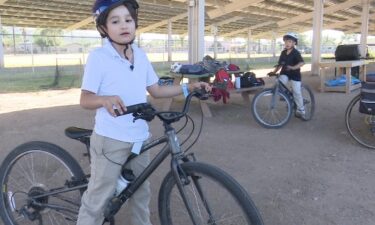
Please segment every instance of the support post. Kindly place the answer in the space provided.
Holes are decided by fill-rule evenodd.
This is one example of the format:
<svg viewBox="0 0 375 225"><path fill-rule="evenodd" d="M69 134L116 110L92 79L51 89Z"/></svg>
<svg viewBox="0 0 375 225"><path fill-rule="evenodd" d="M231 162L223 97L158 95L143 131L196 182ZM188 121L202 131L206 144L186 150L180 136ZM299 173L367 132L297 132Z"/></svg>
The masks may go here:
<svg viewBox="0 0 375 225"><path fill-rule="evenodd" d="M168 61L169 63L172 62L172 20L169 19L168 22Z"/></svg>
<svg viewBox="0 0 375 225"><path fill-rule="evenodd" d="M204 50L205 50L204 43L204 32L205 16L204 14L205 0L188 0L188 23L189 45L189 63L193 64L197 62L203 58Z"/></svg>
<svg viewBox="0 0 375 225"><path fill-rule="evenodd" d="M218 46L217 37L218 28L217 24L215 24L211 26L211 30L214 40L213 46L214 58L217 59Z"/></svg>
<svg viewBox="0 0 375 225"><path fill-rule="evenodd" d="M252 33L251 35L251 30L249 27L248 31L247 40L247 59L250 60L251 56L251 51L252 47L251 43L251 39Z"/></svg>
<svg viewBox="0 0 375 225"><path fill-rule="evenodd" d="M323 27L324 4L324 0L314 0L314 10L313 25L313 29L312 58L312 62L311 67L312 75L318 75L320 74L320 70L319 65L321 57L321 35Z"/></svg>
<svg viewBox="0 0 375 225"><path fill-rule="evenodd" d="M361 57L366 57L367 49L367 41L368 31L369 19L369 15L370 1L368 0L362 0L362 5L361 24L361 32L360 45Z"/></svg>
<svg viewBox="0 0 375 225"><path fill-rule="evenodd" d="M1 31L0 38L0 69L3 68L4 68L4 50L3 46L4 48L3 41L2 26L1 19L1 15L0 17L0 33Z"/></svg>

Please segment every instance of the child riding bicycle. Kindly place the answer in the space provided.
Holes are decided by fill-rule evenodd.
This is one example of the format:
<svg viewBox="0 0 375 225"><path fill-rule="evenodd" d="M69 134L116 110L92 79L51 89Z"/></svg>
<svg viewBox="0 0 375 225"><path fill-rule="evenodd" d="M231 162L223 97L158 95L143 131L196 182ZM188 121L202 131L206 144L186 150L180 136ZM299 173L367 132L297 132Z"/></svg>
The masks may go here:
<svg viewBox="0 0 375 225"><path fill-rule="evenodd" d="M300 68L304 65L304 61L299 51L295 47L298 43L298 36L294 33L290 32L283 36L284 45L284 49L281 53L278 62L277 66L272 73L277 73L281 68L279 79L284 85L291 79L292 83L293 96L297 105L296 116L297 117L304 119L306 115L303 103L303 98L301 90L301 75Z"/></svg>
<svg viewBox="0 0 375 225"><path fill-rule="evenodd" d="M103 212L110 198L114 195L117 181L120 175L121 167L132 152L137 153L143 144L150 136L147 123L143 120L133 121L133 115L116 116L116 111L122 115L126 110L126 106L142 103L147 101L146 91L153 97L159 98L164 97L170 97L182 94L187 95L189 91L195 88L205 88L208 92L211 89L207 83L202 82L186 85L158 86L158 77L155 72L145 53L133 43L138 22L138 4L136 0L96 0L92 9L97 29L102 37L107 39L104 46L91 52L87 60L81 90L82 88L80 103L83 108L87 109L96 110L94 131L91 137L91 145L90 149L91 159L91 175L87 189L83 195L77 225L101 225L104 219ZM145 182L130 199L129 206L132 211L130 220L133 225L151 225L149 208L150 196L150 183ZM136 177L149 163L149 153L138 156L129 164Z"/></svg>

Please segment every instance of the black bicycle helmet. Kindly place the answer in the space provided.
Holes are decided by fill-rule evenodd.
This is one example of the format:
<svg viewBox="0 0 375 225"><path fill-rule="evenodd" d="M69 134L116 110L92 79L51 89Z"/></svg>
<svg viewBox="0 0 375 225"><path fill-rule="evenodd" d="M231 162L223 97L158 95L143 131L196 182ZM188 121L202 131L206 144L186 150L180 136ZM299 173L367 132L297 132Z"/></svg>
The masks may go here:
<svg viewBox="0 0 375 225"><path fill-rule="evenodd" d="M297 46L298 42L298 38L297 34L296 34L292 32L289 32L283 36L283 41L288 40L293 40L296 44Z"/></svg>
<svg viewBox="0 0 375 225"><path fill-rule="evenodd" d="M106 26L106 20L108 16L111 9L115 8L120 5L125 5L128 9L130 14L135 21L136 29L138 26L138 10L139 6L136 0L96 0L92 8L92 12L94 17L97 29L103 38L104 38L109 36L101 28L101 26Z"/></svg>

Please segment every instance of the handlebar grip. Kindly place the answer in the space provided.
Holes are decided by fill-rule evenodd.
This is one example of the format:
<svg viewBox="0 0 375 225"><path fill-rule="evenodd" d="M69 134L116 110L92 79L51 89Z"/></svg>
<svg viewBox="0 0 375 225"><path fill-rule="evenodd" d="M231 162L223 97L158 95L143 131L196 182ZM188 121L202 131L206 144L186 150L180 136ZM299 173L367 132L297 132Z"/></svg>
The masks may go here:
<svg viewBox="0 0 375 225"><path fill-rule="evenodd" d="M126 110L127 109L124 113L125 114L120 114L118 110L119 109L114 109L116 116L120 116L124 115L138 112L145 109L149 108L151 106L147 103L138 103L140 104L129 105L131 106L126 106Z"/></svg>

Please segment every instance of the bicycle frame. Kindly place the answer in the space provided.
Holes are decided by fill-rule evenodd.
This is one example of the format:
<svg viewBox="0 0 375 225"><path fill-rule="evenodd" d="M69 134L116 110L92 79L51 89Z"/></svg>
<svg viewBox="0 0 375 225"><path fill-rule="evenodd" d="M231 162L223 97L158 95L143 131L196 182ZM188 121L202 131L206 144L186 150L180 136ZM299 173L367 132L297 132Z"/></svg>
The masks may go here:
<svg viewBox="0 0 375 225"><path fill-rule="evenodd" d="M118 211L121 207L150 176L167 157L171 154L171 170L176 180L178 188L185 204L186 204L189 214L195 224L197 224L191 209L190 204L184 193L183 185L181 177L186 176L180 166L181 162L197 161L192 153L187 155L182 151L177 136L175 129L170 124L164 123L165 130L165 134L161 137L145 144L141 150L141 154L161 144L167 143L152 160L150 163L135 180L128 185L119 195L111 199L104 214L107 220L111 219ZM42 194L33 196L30 200L36 204L36 199L38 199L50 196L57 196L62 193L78 190L82 191L86 189L88 185L87 179L77 181L71 180L66 182L67 187L55 188ZM48 208L79 214L78 212L71 209L72 208L58 206L47 203L43 204L38 203L38 206ZM202 199L204 200L203 192L201 189L197 180L193 178L193 181L199 191ZM136 157L136 154L132 154L123 165L123 167L130 161ZM79 140L86 145L88 151L90 143ZM207 204L206 207L207 211L210 212L209 206ZM187 157L191 155L191 159ZM188 179L182 179L186 181ZM75 203L71 202L71 203L76 205Z"/></svg>
<svg viewBox="0 0 375 225"><path fill-rule="evenodd" d="M273 88L273 95L271 101L271 109L274 109L276 101L276 93L281 92L285 93L288 97L290 97L292 101L291 101L294 105L294 100L293 95L287 86L284 84L279 80L279 76L277 76L276 81Z"/></svg>

